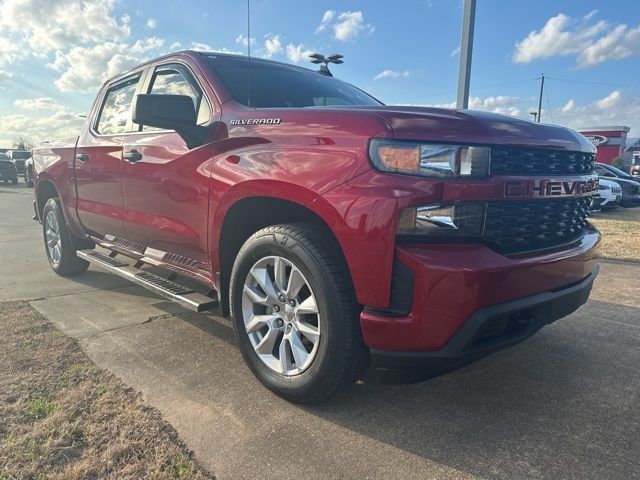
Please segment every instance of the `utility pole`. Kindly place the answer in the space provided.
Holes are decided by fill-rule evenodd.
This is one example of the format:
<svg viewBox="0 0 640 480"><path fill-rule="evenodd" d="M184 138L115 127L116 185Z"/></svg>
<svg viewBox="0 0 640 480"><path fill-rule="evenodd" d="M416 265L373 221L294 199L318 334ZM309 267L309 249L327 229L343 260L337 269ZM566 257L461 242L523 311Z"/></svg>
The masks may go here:
<svg viewBox="0 0 640 480"><path fill-rule="evenodd" d="M462 35L460 51L460 61L457 99L456 108L461 109L468 109L469 91L474 31L476 4L476 0L464 0L463 15Z"/></svg>
<svg viewBox="0 0 640 480"><path fill-rule="evenodd" d="M544 74L541 74L541 82L539 100L537 115L537 122L540 123L541 119L542 100L543 96L544 86L544 81L545 79Z"/></svg>

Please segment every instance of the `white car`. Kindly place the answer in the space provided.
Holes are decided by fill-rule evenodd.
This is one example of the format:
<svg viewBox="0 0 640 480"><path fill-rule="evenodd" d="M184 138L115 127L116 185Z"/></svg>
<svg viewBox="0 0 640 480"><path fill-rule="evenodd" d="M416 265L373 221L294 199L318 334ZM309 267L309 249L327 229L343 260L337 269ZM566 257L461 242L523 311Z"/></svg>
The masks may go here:
<svg viewBox="0 0 640 480"><path fill-rule="evenodd" d="M599 180L599 192L598 196L594 197L594 202L592 210L596 211L599 210L606 210L619 207L622 196L622 188L615 182L601 178Z"/></svg>

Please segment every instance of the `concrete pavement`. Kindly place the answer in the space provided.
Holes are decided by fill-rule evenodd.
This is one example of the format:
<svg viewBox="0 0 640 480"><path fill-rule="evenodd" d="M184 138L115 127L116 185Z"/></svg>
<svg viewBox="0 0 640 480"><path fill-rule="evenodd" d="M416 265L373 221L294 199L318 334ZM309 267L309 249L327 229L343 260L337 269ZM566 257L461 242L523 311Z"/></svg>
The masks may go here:
<svg viewBox="0 0 640 480"><path fill-rule="evenodd" d="M249 478L551 478L640 478L640 265L604 263L590 302L578 312L546 328L526 342L457 371L426 382L395 386L360 383L327 405L312 408L290 405L264 389L246 368L237 349L229 321L213 315L196 315L108 274L93 270L74 279L63 279L50 272L44 253L39 225L30 220L32 191L22 186L0 186L0 301L27 299L63 331L79 339L92 359L144 394L147 402L159 409L195 453L199 461L222 479Z"/></svg>

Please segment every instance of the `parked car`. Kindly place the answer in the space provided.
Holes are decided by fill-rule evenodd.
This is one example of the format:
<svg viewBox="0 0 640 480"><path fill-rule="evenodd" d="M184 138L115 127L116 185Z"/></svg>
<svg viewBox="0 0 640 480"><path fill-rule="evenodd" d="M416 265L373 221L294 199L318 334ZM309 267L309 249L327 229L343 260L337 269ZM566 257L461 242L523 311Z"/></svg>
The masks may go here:
<svg viewBox="0 0 640 480"><path fill-rule="evenodd" d="M569 129L486 112L386 105L349 84L304 68L262 59L215 53L186 51L151 60L105 82L78 138L55 140L33 150L36 174L35 212L43 227L45 253L54 272L66 276L84 272L90 262L196 311L219 307L231 317L238 345L249 368L265 386L293 402L317 402L356 381L372 359L376 367L421 366L440 373L525 340L546 325L576 310L587 301L597 271L598 231L586 220L598 179L593 173L596 149L585 137ZM180 276L198 280L201 286L181 282ZM151 273L144 265L158 267L163 274Z"/></svg>
<svg viewBox="0 0 640 480"><path fill-rule="evenodd" d="M599 188L598 195L594 196L594 203L591 211L610 210L619 207L623 196L622 189L616 182L607 179L599 178Z"/></svg>
<svg viewBox="0 0 640 480"><path fill-rule="evenodd" d="M32 157L29 157L25 162L25 172L24 176L25 182L28 187L34 187L34 165Z"/></svg>
<svg viewBox="0 0 640 480"><path fill-rule="evenodd" d="M640 177L640 156L638 155L634 155L632 159L632 162L630 168L630 173L634 178L636 177Z"/></svg>
<svg viewBox="0 0 640 480"><path fill-rule="evenodd" d="M4 182L11 182L17 185L18 181L18 177L16 168L9 156L3 153L0 153L0 180Z"/></svg>
<svg viewBox="0 0 640 480"><path fill-rule="evenodd" d="M26 169L25 164L26 160L31 158L31 152L23 150L11 149L6 152L6 153L14 164L18 175L25 176Z"/></svg>
<svg viewBox="0 0 640 480"><path fill-rule="evenodd" d="M623 207L632 207L640 205L640 182L634 179L632 176L621 170L608 164L596 163L595 170L600 179L604 178L618 184L622 190L622 198L620 204Z"/></svg>

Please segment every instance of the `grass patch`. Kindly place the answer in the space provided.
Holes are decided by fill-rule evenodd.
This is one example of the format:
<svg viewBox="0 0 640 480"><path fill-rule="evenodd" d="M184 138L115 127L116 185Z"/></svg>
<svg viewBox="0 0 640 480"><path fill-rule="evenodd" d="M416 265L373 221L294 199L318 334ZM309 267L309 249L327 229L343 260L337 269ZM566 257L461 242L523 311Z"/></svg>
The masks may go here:
<svg viewBox="0 0 640 480"><path fill-rule="evenodd" d="M158 411L145 405L140 395L108 372L95 366L79 347L76 341L61 334L25 302L0 303L0 321L3 327L3 344L0 350L0 480L27 479L77 479L100 478L136 479L147 478L193 480L214 478L194 462L192 454L180 440L172 427L162 419Z"/></svg>
<svg viewBox="0 0 640 480"><path fill-rule="evenodd" d="M640 262L640 207L622 208L606 212L599 212L594 214L590 217L590 221L599 229L602 234L601 251L601 256L623 260L628 260Z"/></svg>

